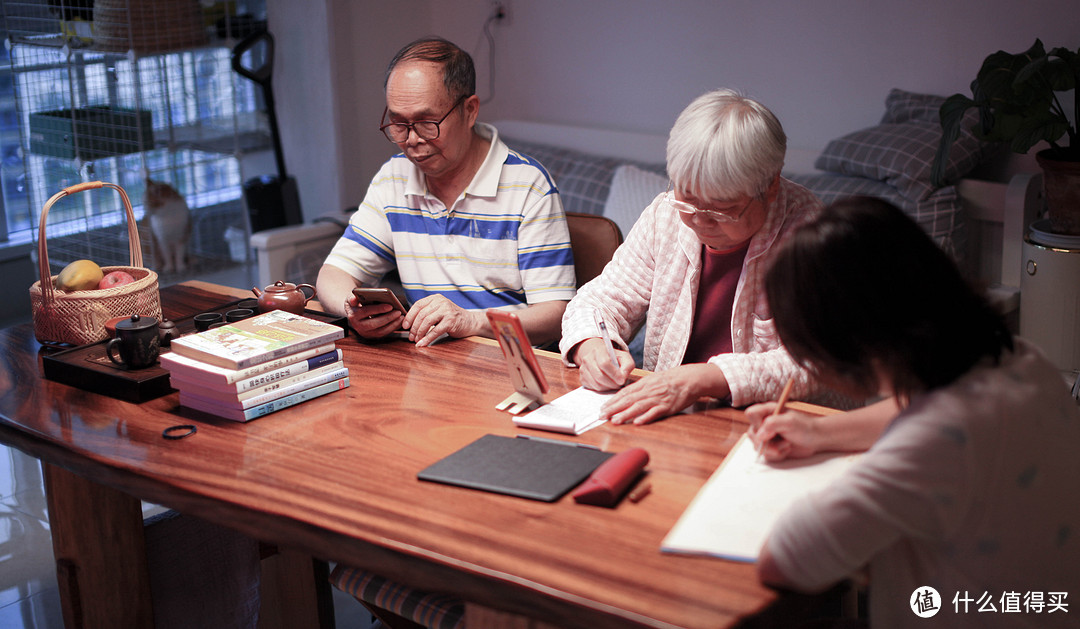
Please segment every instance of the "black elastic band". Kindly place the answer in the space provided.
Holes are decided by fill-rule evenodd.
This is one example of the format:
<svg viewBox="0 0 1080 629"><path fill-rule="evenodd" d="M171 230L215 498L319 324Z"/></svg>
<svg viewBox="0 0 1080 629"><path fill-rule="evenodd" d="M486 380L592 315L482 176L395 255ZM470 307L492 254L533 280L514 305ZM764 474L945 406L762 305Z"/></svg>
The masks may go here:
<svg viewBox="0 0 1080 629"><path fill-rule="evenodd" d="M196 425L177 425L165 429L162 434L165 439L176 440L184 438L194 434L198 431Z"/></svg>

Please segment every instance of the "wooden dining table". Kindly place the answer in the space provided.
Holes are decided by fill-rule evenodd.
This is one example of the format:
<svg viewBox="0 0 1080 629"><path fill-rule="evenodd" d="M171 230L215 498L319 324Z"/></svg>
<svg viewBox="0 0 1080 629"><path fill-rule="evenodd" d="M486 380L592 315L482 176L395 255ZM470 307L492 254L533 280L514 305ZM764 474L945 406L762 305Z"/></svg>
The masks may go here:
<svg viewBox="0 0 1080 629"><path fill-rule="evenodd" d="M353 334L338 342L351 376L349 388L245 423L214 418L182 407L175 392L138 404L43 378L41 362L45 353L28 324L0 330L0 440L42 460L45 471L50 525L66 624L70 627L149 627L153 625L139 500L146 500L232 528L282 551L282 563L262 573L284 598L282 626L333 626L326 575L326 562L343 562L422 589L455 594L466 601L466 627L681 627L788 626L821 602L811 597L780 594L759 584L752 564L660 552L661 541L748 426L741 410L719 406L642 426L603 425L571 439L615 453L637 446L649 452L646 480L652 491L638 503L624 500L614 508L580 505L569 496L550 503L418 480L418 471L486 434L511 436L527 432L514 426L509 415L494 408L513 390L498 345L488 339L455 339L421 349L406 341L361 342ZM164 317L179 319L249 294L215 285L191 281L161 290ZM553 398L579 387L578 371L564 366L556 354L537 352ZM184 439L163 439L163 430L179 424L194 424L198 432Z"/></svg>

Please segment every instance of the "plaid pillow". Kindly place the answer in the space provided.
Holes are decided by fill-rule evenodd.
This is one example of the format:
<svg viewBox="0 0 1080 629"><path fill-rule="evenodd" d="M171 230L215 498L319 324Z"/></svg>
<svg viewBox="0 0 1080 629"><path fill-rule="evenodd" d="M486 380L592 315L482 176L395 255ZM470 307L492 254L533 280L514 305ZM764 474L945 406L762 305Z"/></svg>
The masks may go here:
<svg viewBox="0 0 1080 629"><path fill-rule="evenodd" d="M590 214L602 215L610 192L615 171L622 165L630 164L650 172L666 176L665 164L647 164L590 154L576 150L509 138L502 138L511 150L535 159L544 167L552 178L560 194L565 211Z"/></svg>
<svg viewBox="0 0 1080 629"><path fill-rule="evenodd" d="M912 93L894 87L888 94L885 102L886 110L881 120L882 124L915 121L940 124L939 109L946 99L942 96Z"/></svg>
<svg viewBox="0 0 1080 629"><path fill-rule="evenodd" d="M930 175L934 158L941 138L939 109L946 99L941 96L915 93L893 88L885 99L885 112L878 126L860 130L830 142L814 164L818 169L880 180L894 186L906 198L915 201L925 200L935 192ZM977 111L969 110L959 136L952 146L946 168L946 181L953 182L963 177L991 154L993 146L977 139L971 131L978 122Z"/></svg>
<svg viewBox="0 0 1080 629"><path fill-rule="evenodd" d="M589 155L574 150L509 139L504 139L509 148L514 151L535 159L546 169L557 187L565 211L601 215L603 211L605 202L609 193L614 172L620 162L616 159Z"/></svg>
<svg viewBox="0 0 1080 629"><path fill-rule="evenodd" d="M900 194L896 188L887 183L861 177L836 175L824 173L792 175L789 179L809 189L827 205L842 198L853 196L872 196L891 202L913 218L931 237L940 247L961 263L965 240L959 194L955 186L947 186L939 189L923 200L915 201Z"/></svg>
<svg viewBox="0 0 1080 629"><path fill-rule="evenodd" d="M815 167L825 171L864 177L885 182L896 188L902 196L913 201L925 200L937 190L931 183L931 168L942 134L940 124L911 120L898 123L887 123L857 131L830 142L815 162ZM984 143L978 140L969 131L964 131L952 145L946 169L946 181L954 182L968 173L981 162L987 153Z"/></svg>

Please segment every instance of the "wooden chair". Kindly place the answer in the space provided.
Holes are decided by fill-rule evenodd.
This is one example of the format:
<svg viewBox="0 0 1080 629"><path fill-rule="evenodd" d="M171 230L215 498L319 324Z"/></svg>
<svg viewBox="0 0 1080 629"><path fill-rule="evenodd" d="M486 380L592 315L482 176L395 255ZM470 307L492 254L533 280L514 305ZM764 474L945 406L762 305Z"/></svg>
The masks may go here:
<svg viewBox="0 0 1080 629"><path fill-rule="evenodd" d="M623 236L617 224L612 220L600 215L566 212L572 250L575 262L577 287L580 287L600 274L611 259L615 251L623 241Z"/></svg>

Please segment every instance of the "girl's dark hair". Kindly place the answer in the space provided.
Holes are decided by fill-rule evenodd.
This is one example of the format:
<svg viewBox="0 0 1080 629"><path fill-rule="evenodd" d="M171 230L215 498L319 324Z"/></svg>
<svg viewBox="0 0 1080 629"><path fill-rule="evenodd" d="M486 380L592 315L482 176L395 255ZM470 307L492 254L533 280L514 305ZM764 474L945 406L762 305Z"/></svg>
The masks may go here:
<svg viewBox="0 0 1080 629"><path fill-rule="evenodd" d="M833 203L814 221L798 229L778 253L765 279L766 292L779 334L793 358L808 368L831 372L865 390L876 391L877 383L873 365L879 365L901 399L951 383L985 357L998 361L1004 349L1012 350L1012 337L1000 315L962 277L955 264L914 221L893 205L877 198L855 197Z"/></svg>
<svg viewBox="0 0 1080 629"><path fill-rule="evenodd" d="M449 95L455 100L464 96L472 96L475 92L475 68L471 56L454 44L442 38L428 37L413 41L398 51L388 65L384 77L384 91L392 72L399 63L406 61L426 61L441 64L443 68L443 81Z"/></svg>

